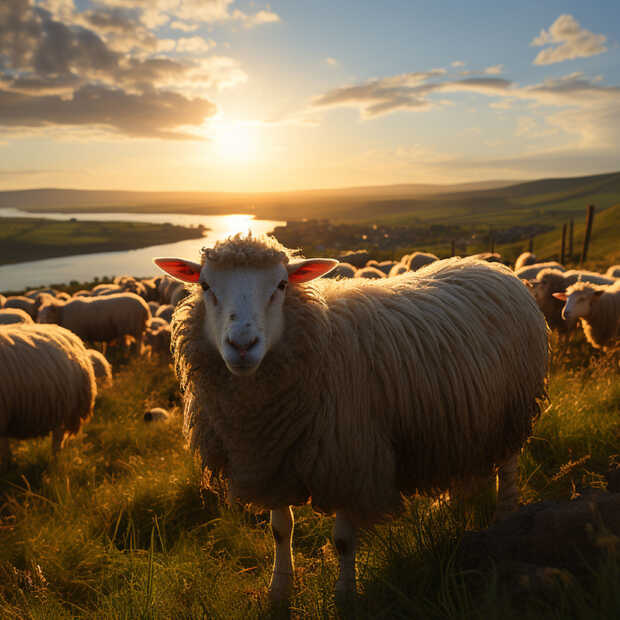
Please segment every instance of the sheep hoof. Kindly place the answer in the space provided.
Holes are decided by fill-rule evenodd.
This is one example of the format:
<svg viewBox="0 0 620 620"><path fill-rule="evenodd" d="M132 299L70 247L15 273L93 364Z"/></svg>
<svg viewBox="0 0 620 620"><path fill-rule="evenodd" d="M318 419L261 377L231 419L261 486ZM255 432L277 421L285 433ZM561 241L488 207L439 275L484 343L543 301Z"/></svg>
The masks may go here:
<svg viewBox="0 0 620 620"><path fill-rule="evenodd" d="M286 603L289 601L293 587L293 574L278 573L280 574L274 574L269 589L269 597L272 604L277 605Z"/></svg>

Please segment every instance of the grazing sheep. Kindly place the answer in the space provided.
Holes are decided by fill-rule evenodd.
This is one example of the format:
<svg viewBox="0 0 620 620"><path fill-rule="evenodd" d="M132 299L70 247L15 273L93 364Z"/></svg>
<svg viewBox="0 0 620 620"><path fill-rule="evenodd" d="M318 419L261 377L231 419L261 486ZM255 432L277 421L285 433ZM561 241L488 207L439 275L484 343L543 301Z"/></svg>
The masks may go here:
<svg viewBox="0 0 620 620"><path fill-rule="evenodd" d="M530 252L522 252L516 260L514 268L514 271L518 271L521 268L525 266L532 265L537 263L537 259L536 255Z"/></svg>
<svg viewBox="0 0 620 620"><path fill-rule="evenodd" d="M78 337L64 328L54 325L10 325L0 329L0 366L4 378L0 382L0 469L6 469L10 460L9 438L20 439L40 437L52 431L52 452L56 456L66 434L76 434L83 423L92 413L97 391L93 369L84 345Z"/></svg>
<svg viewBox="0 0 620 620"><path fill-rule="evenodd" d="M113 384L112 367L104 355L98 351L93 349L87 349L87 353L90 359L94 372L97 384L98 390L100 390L105 387L109 387Z"/></svg>
<svg viewBox="0 0 620 620"><path fill-rule="evenodd" d="M167 324L154 329L150 328L146 330L144 343L149 348L151 353L162 355L169 355L170 353L171 333L170 326Z"/></svg>
<svg viewBox="0 0 620 620"><path fill-rule="evenodd" d="M357 250L355 251L350 251L344 252L338 257L338 261L343 263L347 263L353 266L357 269L363 268L371 258L367 250Z"/></svg>
<svg viewBox="0 0 620 620"><path fill-rule="evenodd" d="M386 274L376 268L372 266L366 266L366 267L359 269L355 272L355 278L377 279L381 279L386 278Z"/></svg>
<svg viewBox="0 0 620 620"><path fill-rule="evenodd" d="M543 263L539 263L522 267L514 272L516 276L523 280L530 280L536 278L537 274L544 269L552 268L562 272L566 270L561 264L555 261L550 261Z"/></svg>
<svg viewBox="0 0 620 620"><path fill-rule="evenodd" d="M148 302L157 301L158 297L158 283L156 282L156 278L149 278L140 280L141 283L144 288L145 294L144 298Z"/></svg>
<svg viewBox="0 0 620 620"><path fill-rule="evenodd" d="M156 312L156 317L161 318L170 323L173 313L175 309L171 304L166 304L159 307Z"/></svg>
<svg viewBox="0 0 620 620"><path fill-rule="evenodd" d="M167 272L197 286L176 310L171 328L175 365L185 400L185 420L193 446L203 458L205 484L227 491L228 498L257 509L271 509L275 544L274 570L270 590L274 600L286 599L293 584L291 542L293 519L290 507L311 501L315 509L336 516L334 534L340 565L337 593L355 590L355 527L365 527L400 511L403 493L435 494L500 468L499 513L515 507L518 496L516 481L518 455L545 398L548 355L547 329L543 316L521 282L506 267L458 257L438 262L422 271L376 281L317 279L335 264L329 259L298 260L274 239L236 236L203 251L202 264L178 259L156 259L156 263Z"/></svg>
<svg viewBox="0 0 620 620"><path fill-rule="evenodd" d="M22 296L12 296L7 298L2 308L16 308L20 309L24 311L32 317L30 318L36 319L37 313L36 315L37 309L35 300L28 297Z"/></svg>
<svg viewBox="0 0 620 620"><path fill-rule="evenodd" d="M389 273L389 277L394 277L401 274L401 273L405 273L407 270L408 272L407 267L404 263L401 262L394 264Z"/></svg>
<svg viewBox="0 0 620 620"><path fill-rule="evenodd" d="M323 277L328 278L351 278L355 277L356 268L352 265L348 263L341 262L336 265L330 272L326 273Z"/></svg>
<svg viewBox="0 0 620 620"><path fill-rule="evenodd" d="M163 422L169 420L169 415L167 411L162 408L157 407L149 410L150 411L145 412L143 418L145 422L156 422L154 421Z"/></svg>
<svg viewBox="0 0 620 620"><path fill-rule="evenodd" d="M419 269L424 266L439 260L434 254L422 252L414 252L408 256L405 264L408 270L415 271Z"/></svg>
<svg viewBox="0 0 620 620"><path fill-rule="evenodd" d="M620 278L620 265L613 265L608 268L605 274L608 277L616 279Z"/></svg>
<svg viewBox="0 0 620 620"><path fill-rule="evenodd" d="M32 324L34 322L30 315L24 311L18 308L0 308L0 325L17 324Z"/></svg>
<svg viewBox="0 0 620 620"><path fill-rule="evenodd" d="M146 326L151 317L149 309L145 301L140 297L132 293L79 298L75 298L67 302L56 300L41 307L38 316L39 323L55 323L67 328L79 336L84 341L106 343L126 335L132 336L137 342L138 352L142 347L142 340Z"/></svg>
<svg viewBox="0 0 620 620"><path fill-rule="evenodd" d="M618 344L620 339L620 280L611 285L605 286L600 286L586 282L578 282L569 287L565 293L554 293L554 297L564 302L562 315L569 325L574 325L579 318L588 342L595 348L606 350L615 348Z"/></svg>

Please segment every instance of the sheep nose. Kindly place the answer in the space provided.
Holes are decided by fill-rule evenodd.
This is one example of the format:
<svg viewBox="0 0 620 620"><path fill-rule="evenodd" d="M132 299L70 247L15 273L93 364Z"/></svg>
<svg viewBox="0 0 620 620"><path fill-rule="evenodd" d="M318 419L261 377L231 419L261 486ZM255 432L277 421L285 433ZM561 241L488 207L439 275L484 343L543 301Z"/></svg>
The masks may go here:
<svg viewBox="0 0 620 620"><path fill-rule="evenodd" d="M254 337L254 338L247 342L238 342L233 340L229 337L227 337L226 342L237 351L242 359L246 355L248 351L254 347L258 342L258 337Z"/></svg>

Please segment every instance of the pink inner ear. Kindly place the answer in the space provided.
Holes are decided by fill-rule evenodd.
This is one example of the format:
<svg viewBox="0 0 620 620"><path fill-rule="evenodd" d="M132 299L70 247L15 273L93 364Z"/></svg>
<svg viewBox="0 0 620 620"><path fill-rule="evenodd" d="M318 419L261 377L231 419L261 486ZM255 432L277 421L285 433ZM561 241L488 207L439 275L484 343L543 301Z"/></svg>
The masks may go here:
<svg viewBox="0 0 620 620"><path fill-rule="evenodd" d="M174 277L186 282L198 282L200 275L200 271L183 261L178 259L156 259L155 261L158 266Z"/></svg>
<svg viewBox="0 0 620 620"><path fill-rule="evenodd" d="M332 264L328 264L324 262L316 261L318 262L309 262L302 265L295 271L289 275L289 282L294 283L301 283L309 281L318 277L330 271L333 266Z"/></svg>

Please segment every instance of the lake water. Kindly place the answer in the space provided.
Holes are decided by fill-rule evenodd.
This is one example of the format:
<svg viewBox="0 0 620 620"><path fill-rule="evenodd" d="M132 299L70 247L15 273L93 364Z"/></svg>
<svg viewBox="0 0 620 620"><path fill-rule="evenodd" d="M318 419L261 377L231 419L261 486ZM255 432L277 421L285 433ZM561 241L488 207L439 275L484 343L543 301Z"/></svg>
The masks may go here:
<svg viewBox="0 0 620 620"><path fill-rule="evenodd" d="M179 256L198 261L201 248L238 232L266 233L285 222L265 220L254 220L253 216L244 214L215 216L206 216L186 214L139 213L30 213L11 208L0 208L0 217L27 217L66 220L70 219L96 221L127 221L153 223L170 223L186 226L196 226L201 224L209 229L202 238L143 248L135 250L78 255L19 263L0 267L0 291L20 290L58 283L67 283L73 280L90 281L97 277L131 274L141 278L163 273L151 262L154 256Z"/></svg>

